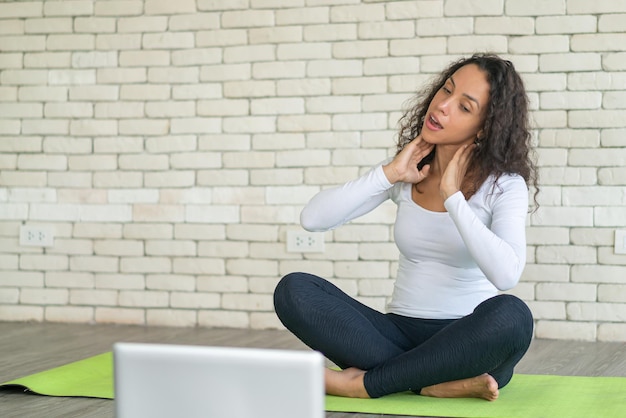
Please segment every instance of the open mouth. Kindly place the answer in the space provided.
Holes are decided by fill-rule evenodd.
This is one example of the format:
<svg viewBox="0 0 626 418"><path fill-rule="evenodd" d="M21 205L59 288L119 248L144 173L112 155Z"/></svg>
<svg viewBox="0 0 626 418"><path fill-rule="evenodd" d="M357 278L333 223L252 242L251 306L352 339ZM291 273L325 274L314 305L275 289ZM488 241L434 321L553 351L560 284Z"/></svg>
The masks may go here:
<svg viewBox="0 0 626 418"><path fill-rule="evenodd" d="M435 118L431 115L429 115L428 122L434 127L438 129L443 129L443 126L438 122L436 118Z"/></svg>

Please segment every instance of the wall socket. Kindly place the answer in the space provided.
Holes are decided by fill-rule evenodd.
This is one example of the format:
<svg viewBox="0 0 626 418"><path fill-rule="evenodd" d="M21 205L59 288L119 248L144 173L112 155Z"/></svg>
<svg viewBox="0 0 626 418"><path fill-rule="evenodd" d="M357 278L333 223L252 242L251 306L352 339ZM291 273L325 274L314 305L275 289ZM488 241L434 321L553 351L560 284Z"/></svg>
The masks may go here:
<svg viewBox="0 0 626 418"><path fill-rule="evenodd" d="M616 229L615 234L614 253L617 254L626 254L626 230L617 230Z"/></svg>
<svg viewBox="0 0 626 418"><path fill-rule="evenodd" d="M36 226L22 225L20 228L20 238L19 242L21 246L50 247L54 245L54 233L52 228L43 226Z"/></svg>
<svg viewBox="0 0 626 418"><path fill-rule="evenodd" d="M316 232L311 232L292 230L287 232L287 252L294 252L321 253L325 251L324 233Z"/></svg>

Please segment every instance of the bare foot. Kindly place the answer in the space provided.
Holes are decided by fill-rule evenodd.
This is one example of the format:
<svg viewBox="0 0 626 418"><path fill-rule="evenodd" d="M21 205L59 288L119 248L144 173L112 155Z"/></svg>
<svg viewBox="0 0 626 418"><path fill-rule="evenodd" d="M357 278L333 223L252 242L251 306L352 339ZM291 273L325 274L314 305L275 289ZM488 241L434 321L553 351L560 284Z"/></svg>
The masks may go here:
<svg viewBox="0 0 626 418"><path fill-rule="evenodd" d="M356 398L370 398L364 386L363 378L365 371L355 368L348 368L341 371L329 369L325 369L325 381L326 393L331 395Z"/></svg>
<svg viewBox="0 0 626 418"><path fill-rule="evenodd" d="M470 378L438 384L422 388L420 395L443 398L481 398L489 401L493 401L497 399L499 394L498 385L494 378L490 375L486 373L482 375Z"/></svg>

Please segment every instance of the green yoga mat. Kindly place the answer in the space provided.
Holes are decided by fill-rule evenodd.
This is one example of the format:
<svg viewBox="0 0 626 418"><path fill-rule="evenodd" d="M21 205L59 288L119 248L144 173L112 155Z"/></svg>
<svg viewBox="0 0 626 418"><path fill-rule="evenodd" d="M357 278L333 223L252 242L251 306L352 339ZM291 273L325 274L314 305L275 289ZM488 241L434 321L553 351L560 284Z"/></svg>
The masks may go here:
<svg viewBox="0 0 626 418"><path fill-rule="evenodd" d="M418 396L412 393L400 393L377 399L352 399L330 396L326 397L326 411L382 414L412 416L513 418L520 417L550 417L587 418L591 417L616 418L625 416L626 406L626 377L589 377L516 374L508 385L501 390L499 400L492 402L476 399L441 399ZM112 353L105 353L96 356L4 383L0 386L20 386L40 395L80 397L113 398L113 380Z"/></svg>

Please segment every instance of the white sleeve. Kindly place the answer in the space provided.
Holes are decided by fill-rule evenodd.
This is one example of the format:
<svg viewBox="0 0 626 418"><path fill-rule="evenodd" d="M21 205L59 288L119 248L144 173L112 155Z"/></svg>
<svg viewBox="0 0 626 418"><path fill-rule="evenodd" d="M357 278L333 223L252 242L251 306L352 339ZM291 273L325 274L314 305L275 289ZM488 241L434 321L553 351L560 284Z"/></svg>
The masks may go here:
<svg viewBox="0 0 626 418"><path fill-rule="evenodd" d="M309 231L325 231L333 229L371 211L389 198L389 190L393 185L389 182L384 173L381 164L373 168L362 176L343 185L323 190L313 197L301 212L300 219L302 227Z"/></svg>
<svg viewBox="0 0 626 418"><path fill-rule="evenodd" d="M502 182L499 181L493 193L492 214L491 228L484 225L472 210L461 192L457 192L446 200L444 204L462 237L470 253L479 267L491 283L500 290L507 290L515 286L518 282L524 269L526 261L526 219L528 208L528 190L522 178L518 176L513 176Z"/></svg>

